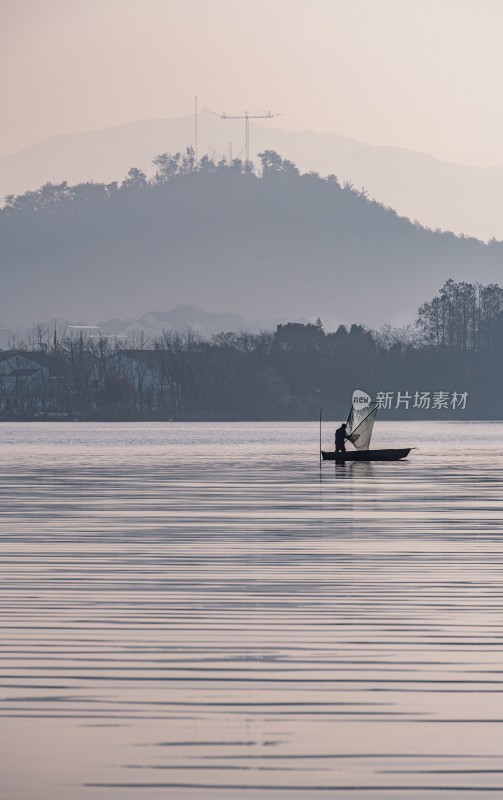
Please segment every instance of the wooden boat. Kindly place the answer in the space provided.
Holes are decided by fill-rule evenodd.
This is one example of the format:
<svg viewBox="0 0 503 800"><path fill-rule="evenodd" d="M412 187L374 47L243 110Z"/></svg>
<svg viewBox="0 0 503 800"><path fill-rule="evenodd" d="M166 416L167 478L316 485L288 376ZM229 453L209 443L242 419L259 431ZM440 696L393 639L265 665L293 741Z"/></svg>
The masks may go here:
<svg viewBox="0 0 503 800"><path fill-rule="evenodd" d="M321 451L323 460L330 460L339 462L352 461L393 461L400 460L408 456L412 448L402 448L398 449L353 450L344 452L326 451Z"/></svg>

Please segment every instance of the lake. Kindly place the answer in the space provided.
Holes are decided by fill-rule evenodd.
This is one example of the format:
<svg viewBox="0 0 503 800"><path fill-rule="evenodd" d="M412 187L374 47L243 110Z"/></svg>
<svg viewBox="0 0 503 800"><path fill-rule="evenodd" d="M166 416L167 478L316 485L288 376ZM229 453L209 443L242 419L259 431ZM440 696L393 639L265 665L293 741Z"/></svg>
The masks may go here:
<svg viewBox="0 0 503 800"><path fill-rule="evenodd" d="M417 446L405 462L319 464L317 423L5 423L0 426L0 780L2 800L243 800L291 798L454 798L503 797L503 423L376 422L373 447ZM324 423L324 448L332 449L334 424Z"/></svg>

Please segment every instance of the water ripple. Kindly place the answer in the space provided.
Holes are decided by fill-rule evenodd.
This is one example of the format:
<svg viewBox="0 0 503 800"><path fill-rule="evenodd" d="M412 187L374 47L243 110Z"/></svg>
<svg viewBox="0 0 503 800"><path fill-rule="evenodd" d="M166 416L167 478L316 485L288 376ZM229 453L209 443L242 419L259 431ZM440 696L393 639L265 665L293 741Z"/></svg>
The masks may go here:
<svg viewBox="0 0 503 800"><path fill-rule="evenodd" d="M335 796L417 798L503 796L503 494L503 425L496 423L380 423L381 446L419 446L405 463L319 465L316 426L309 424L6 424L1 426L3 460L0 469L0 762L3 800L113 800L152 797L198 800Z"/></svg>

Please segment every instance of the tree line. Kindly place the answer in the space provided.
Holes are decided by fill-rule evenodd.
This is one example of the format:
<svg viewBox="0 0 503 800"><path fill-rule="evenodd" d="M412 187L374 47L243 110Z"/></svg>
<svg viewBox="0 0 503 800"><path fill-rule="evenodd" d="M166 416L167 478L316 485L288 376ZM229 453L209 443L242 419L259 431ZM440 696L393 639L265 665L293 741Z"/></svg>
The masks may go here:
<svg viewBox="0 0 503 800"><path fill-rule="evenodd" d="M328 416L345 417L353 388L361 388L373 394L438 394L458 396L468 391L469 401L464 409L421 407L420 418L444 416L501 417L498 399L503 389L500 365L503 354L503 289L497 285L457 283L449 279L434 298L420 306L416 323L403 328L385 327L377 331L355 324L326 333L321 324L288 323L260 333L223 332L206 341L192 330L166 331L151 340L139 335L126 342L105 336L88 336L36 326L28 343L13 350L0 352L0 414L3 419L65 417L81 419L249 419L280 420L315 419L322 405ZM396 409L391 402L382 413L394 417L404 413L403 402Z"/></svg>
<svg viewBox="0 0 503 800"><path fill-rule="evenodd" d="M9 194L5 197L3 206L0 210L0 217L8 218L16 214L48 212L61 205L74 206L96 204L106 200L119 193L140 192L165 186L170 181L192 175L230 174L257 177L255 166L252 162L236 158L229 160L224 157L217 161L205 154L196 162L194 147L187 147L185 152L169 153L162 153L155 157L152 162L156 173L149 179L144 171L136 167L131 168L121 183L115 181L108 184L92 181L71 185L66 181L57 184L50 182L35 190L30 190L20 195ZM266 179L272 177L297 177L301 174L295 164L287 159L283 159L276 151L267 150L259 154L261 176ZM360 194L350 183L345 183L345 189ZM333 175L326 178L329 182L338 184L337 178Z"/></svg>

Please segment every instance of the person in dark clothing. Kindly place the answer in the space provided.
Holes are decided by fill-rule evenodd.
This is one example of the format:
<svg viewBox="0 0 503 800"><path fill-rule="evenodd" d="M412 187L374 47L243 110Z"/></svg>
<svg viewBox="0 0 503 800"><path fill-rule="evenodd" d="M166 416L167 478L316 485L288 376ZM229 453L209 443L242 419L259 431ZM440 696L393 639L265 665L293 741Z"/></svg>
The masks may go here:
<svg viewBox="0 0 503 800"><path fill-rule="evenodd" d="M343 423L335 432L335 449L336 453L339 452L346 452L345 444L345 440L348 438L346 432L346 423Z"/></svg>

